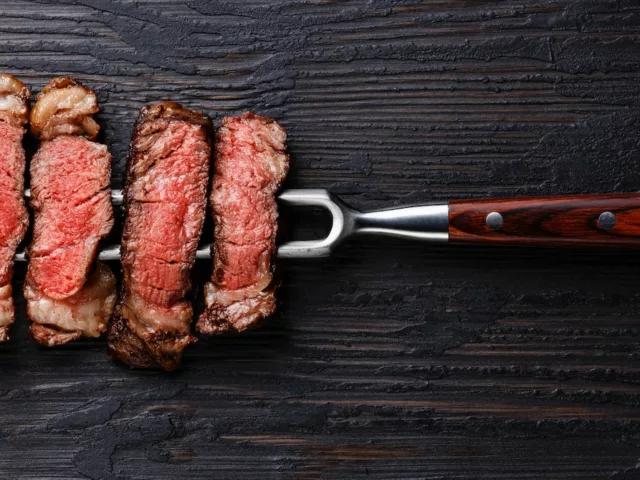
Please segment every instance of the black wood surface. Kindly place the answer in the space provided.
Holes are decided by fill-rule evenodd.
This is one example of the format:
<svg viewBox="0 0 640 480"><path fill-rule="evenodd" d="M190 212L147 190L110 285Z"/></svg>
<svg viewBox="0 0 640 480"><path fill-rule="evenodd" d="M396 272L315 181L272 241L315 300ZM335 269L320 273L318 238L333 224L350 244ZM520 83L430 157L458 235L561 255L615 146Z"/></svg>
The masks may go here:
<svg viewBox="0 0 640 480"><path fill-rule="evenodd" d="M640 292L640 257L632 252L607 253L452 247L369 239L343 246L330 260L283 262L282 307L265 328L245 334L203 339L187 352L183 369L175 374L130 371L105 357L105 341L85 342L54 350L40 348L27 338L23 298L18 298L19 317L11 343L0 347L0 479L272 479L288 478L563 479L640 479ZM115 155L114 187L120 185L132 123L143 103L169 98L206 111L215 119L247 110L277 118L289 130L292 167L288 187L328 187L355 206L368 209L451 198L638 191L640 187L640 5L635 1L408 1L6 0L0 3L0 69L18 75L37 92L53 75L69 74L97 90L102 106L103 139ZM198 263L197 286L208 276L210 264ZM15 283L19 291L25 271L20 265Z"/></svg>

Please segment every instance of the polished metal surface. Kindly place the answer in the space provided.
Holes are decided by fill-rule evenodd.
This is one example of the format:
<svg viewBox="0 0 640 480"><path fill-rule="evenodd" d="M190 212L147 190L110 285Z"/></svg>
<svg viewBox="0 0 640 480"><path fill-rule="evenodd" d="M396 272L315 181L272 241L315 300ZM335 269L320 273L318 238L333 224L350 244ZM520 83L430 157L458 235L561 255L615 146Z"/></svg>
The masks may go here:
<svg viewBox="0 0 640 480"><path fill-rule="evenodd" d="M448 219L449 209L447 204L436 204L419 206L406 207L370 212L353 212L355 227L354 234L375 234L410 239L440 242L445 242L449 240L448 226Z"/></svg>
<svg viewBox="0 0 640 480"><path fill-rule="evenodd" d="M616 216L612 212L606 211L601 213L599 217L598 222L601 228L608 230L614 227L616 223Z"/></svg>
<svg viewBox="0 0 640 480"><path fill-rule="evenodd" d="M503 218L501 214L497 212L492 212L487 215L486 220L486 224L491 230L496 231L502 228L503 222Z"/></svg>
<svg viewBox="0 0 640 480"><path fill-rule="evenodd" d="M448 229L448 204L440 204L404 207L370 212L360 212L351 208L325 189L299 189L283 191L279 197L280 203L293 207L320 207L325 209L332 215L332 226L327 238L308 241L288 241L279 246L277 256L283 258L308 258L329 256L332 250L347 238L353 235L380 235L433 242L447 242L449 238ZM116 245L103 249L99 254L100 260L118 260L120 256L120 247ZM201 259L210 258L211 245L205 245L197 251L196 258ZM112 190L112 201L114 205L123 205L123 195L121 190ZM24 252L19 252L15 257L15 261L26 261ZM31 196L28 189L24 196Z"/></svg>
<svg viewBox="0 0 640 480"><path fill-rule="evenodd" d="M327 257L335 247L352 235L382 235L400 238L436 242L448 242L448 204L442 204L405 207L369 212L360 212L349 207L328 191L323 190L289 190L282 193L279 198L282 203L292 206L310 206L323 207L332 214L332 226L329 234L325 239L309 241L294 241L285 243L278 248L278 256L284 258Z"/></svg>
<svg viewBox="0 0 640 480"><path fill-rule="evenodd" d="M291 241L278 246L278 256L284 258L324 257L330 255L332 249L353 232L353 217L351 209L338 200L332 197L328 190L321 189L285 190L279 197L280 203L294 207L312 206L325 208L332 215L332 227L327 237L319 240L305 241Z"/></svg>
<svg viewBox="0 0 640 480"><path fill-rule="evenodd" d="M112 201L113 205L119 205L117 206L123 205L124 201L123 191L121 190L112 190L111 193Z"/></svg>

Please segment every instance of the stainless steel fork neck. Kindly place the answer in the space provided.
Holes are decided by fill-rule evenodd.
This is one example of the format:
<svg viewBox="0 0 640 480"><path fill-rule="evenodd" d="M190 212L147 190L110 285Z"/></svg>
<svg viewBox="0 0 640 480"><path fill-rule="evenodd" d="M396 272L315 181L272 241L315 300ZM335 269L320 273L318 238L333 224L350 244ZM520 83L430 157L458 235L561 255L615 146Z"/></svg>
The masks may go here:
<svg viewBox="0 0 640 480"><path fill-rule="evenodd" d="M352 211L354 228L353 234L371 234L382 235L399 238L436 242L447 242L449 238L449 228L448 217L449 211L448 204L434 204L382 210L371 212L362 212Z"/></svg>

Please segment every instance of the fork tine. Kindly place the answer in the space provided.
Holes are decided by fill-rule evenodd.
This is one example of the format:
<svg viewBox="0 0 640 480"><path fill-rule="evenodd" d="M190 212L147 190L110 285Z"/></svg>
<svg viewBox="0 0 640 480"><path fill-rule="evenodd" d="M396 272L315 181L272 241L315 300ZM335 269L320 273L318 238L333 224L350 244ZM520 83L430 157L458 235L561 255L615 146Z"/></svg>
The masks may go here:
<svg viewBox="0 0 640 480"><path fill-rule="evenodd" d="M353 227L353 218L352 211L345 205L335 199L326 189L294 189L282 192L278 198L281 202L291 206L315 206L325 208L332 216L332 227L328 236L323 239L308 241L290 241L279 246L277 254L279 258L304 258L325 257L330 255L332 249L345 237L350 233Z"/></svg>
<svg viewBox="0 0 640 480"><path fill-rule="evenodd" d="M123 205L124 202L123 191L119 189L114 189L112 190L111 191L111 196L112 204L118 206ZM29 199L31 198L31 194L30 189L25 189L25 190L24 194L25 198Z"/></svg>
<svg viewBox="0 0 640 480"><path fill-rule="evenodd" d="M316 206L328 210L332 217L332 227L328 236L323 239L307 241L294 241L286 242L278 247L277 256L281 258L303 258L326 257L337 244L353 230L353 211L336 199L326 189L292 189L283 191L278 198L280 203L293 207ZM120 245L110 245L99 252L99 259L107 261L120 259ZM199 248L196 254L197 259L211 259L211 244ZM117 205L123 205L123 191L115 189L112 192L112 204ZM14 260L20 262L26 261L25 251L16 253ZM30 198L30 191L28 188L25 192L25 197Z"/></svg>
<svg viewBox="0 0 640 480"><path fill-rule="evenodd" d="M117 206L123 205L124 201L124 198L123 191L119 189L116 189L111 191L112 203L114 205L119 205Z"/></svg>

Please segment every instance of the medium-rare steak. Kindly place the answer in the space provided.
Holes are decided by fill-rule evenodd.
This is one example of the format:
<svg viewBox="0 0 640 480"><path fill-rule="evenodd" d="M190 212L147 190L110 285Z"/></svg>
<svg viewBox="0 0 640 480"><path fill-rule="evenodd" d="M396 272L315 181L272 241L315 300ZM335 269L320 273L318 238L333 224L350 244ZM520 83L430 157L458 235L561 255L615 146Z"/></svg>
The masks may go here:
<svg viewBox="0 0 640 480"><path fill-rule="evenodd" d="M51 81L38 96L31 114L31 133L42 142L31 163L31 203L34 213L33 239L28 251L30 260L24 289L28 314L33 322L29 333L41 344L51 346L66 343L82 336L97 337L104 332L116 302L116 284L114 275L108 267L95 260L99 241L109 233L113 224L113 215L110 194L111 157L106 146L92 141L98 133L98 125L90 116L99 110L95 94L74 80L67 78L56 78Z"/></svg>
<svg viewBox="0 0 640 480"><path fill-rule="evenodd" d="M210 200L215 223L215 240L211 250L214 264L212 278L205 288L206 309L200 317L197 326L201 333L213 334L230 330L241 331L255 324L275 311L275 286L273 281L275 244L278 214L275 195L288 172L289 159L286 153L286 132L276 121L245 112L242 116L225 118L218 132L215 150L215 167Z"/></svg>
<svg viewBox="0 0 640 480"><path fill-rule="evenodd" d="M8 340L9 329L14 320L14 309L11 282L13 270L13 258L17 247L24 235L28 225L28 214L24 200L25 153L21 142L25 132L24 126L28 118L30 93L24 84L10 75L0 74L0 343Z"/></svg>
<svg viewBox="0 0 640 480"><path fill-rule="evenodd" d="M142 109L134 130L129 159L125 196L126 216L121 247L123 278L122 296L109 330L109 353L132 367L143 368L160 367L166 370L174 370L179 366L183 349L195 339L191 335L192 307L185 297L191 286L190 271L195 260L197 247L206 213L206 196L211 154L211 121L202 113L188 110L175 103L163 102Z"/></svg>

